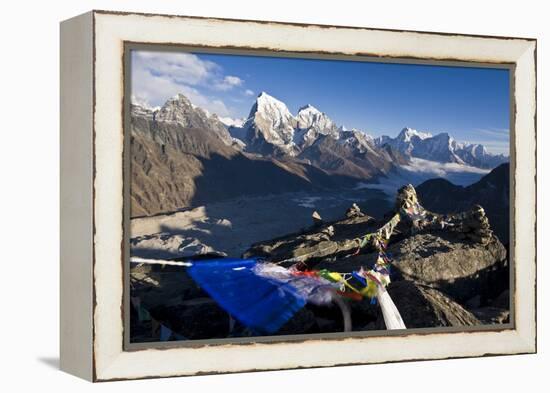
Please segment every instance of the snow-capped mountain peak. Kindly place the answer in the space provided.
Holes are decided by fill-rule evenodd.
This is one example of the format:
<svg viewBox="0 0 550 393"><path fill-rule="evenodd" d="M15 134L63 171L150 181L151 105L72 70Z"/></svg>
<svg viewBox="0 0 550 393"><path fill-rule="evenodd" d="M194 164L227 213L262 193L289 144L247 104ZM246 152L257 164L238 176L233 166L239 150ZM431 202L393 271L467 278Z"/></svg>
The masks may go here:
<svg viewBox="0 0 550 393"><path fill-rule="evenodd" d="M404 128L396 138L384 136L375 139L375 144L379 146L387 145L407 156L444 163L468 164L469 165L482 168L492 168L508 160L506 156L498 156L490 154L483 145L478 144L458 143L449 133L445 132L434 135L424 132L420 132L410 128Z"/></svg>
<svg viewBox="0 0 550 393"><path fill-rule="evenodd" d="M179 122L187 125L188 114L195 111L195 108L188 98L182 94L178 94L168 99L158 112L155 118L160 121L175 122Z"/></svg>
<svg viewBox="0 0 550 393"><path fill-rule="evenodd" d="M436 143L442 146L451 148L452 147L456 146L456 142L448 133L444 132L443 132L429 138L425 138L422 140L431 139L432 143Z"/></svg>
<svg viewBox="0 0 550 393"><path fill-rule="evenodd" d="M321 135L329 135L335 139L339 139L339 133L338 128L334 122L326 114L310 104L309 104L300 108L296 117L298 130L294 139L297 144L302 148L312 145Z"/></svg>
<svg viewBox="0 0 550 393"><path fill-rule="evenodd" d="M155 118L160 121L178 122L181 123L186 124L190 114L193 113L200 113L203 117L207 119L211 117L211 114L206 110L193 104L185 95L179 93L168 99L162 107L158 111Z"/></svg>
<svg viewBox="0 0 550 393"><path fill-rule="evenodd" d="M484 145L478 144L473 144L465 142L466 143L459 144L459 147L467 153L472 155L472 157L480 158L485 156L489 154L487 150Z"/></svg>
<svg viewBox="0 0 550 393"><path fill-rule="evenodd" d="M344 145L350 146L357 151L361 153L369 152L372 154L377 154L374 149L374 140L372 136L354 128L351 130L341 130L339 133L339 144Z"/></svg>
<svg viewBox="0 0 550 393"><path fill-rule="evenodd" d="M431 134L427 132L420 132L414 129L406 127L402 129L400 133L396 139L399 139L405 142L410 142L413 137L417 137L421 139L422 140L432 137L432 134Z"/></svg>
<svg viewBox="0 0 550 393"><path fill-rule="evenodd" d="M266 93L267 92L261 92L258 96L255 103L252 108L249 117L253 117L257 114L261 114L264 118L273 120L276 124L280 122L293 117L288 108L283 102Z"/></svg>
<svg viewBox="0 0 550 393"><path fill-rule="evenodd" d="M300 108L296 117L298 122L298 127L301 129L305 129L313 127L320 131L325 130L331 129L336 129L335 125L329 117L324 113L320 111L312 105L309 104L301 108Z"/></svg>
<svg viewBox="0 0 550 393"><path fill-rule="evenodd" d="M298 117L300 114L313 116L318 115L322 115L322 112L312 105L311 104L307 104L307 105L301 107L298 111Z"/></svg>
<svg viewBox="0 0 550 393"><path fill-rule="evenodd" d="M244 141L251 150L257 152L271 151L275 148L292 155L295 155L294 134L296 126L296 120L287 107L283 102L273 97L265 92L261 92L257 97L255 102L251 109L249 116L243 126L243 131L246 140Z"/></svg>
<svg viewBox="0 0 550 393"><path fill-rule="evenodd" d="M181 93L179 93L175 95L168 99L166 104L170 102L182 102L187 104L195 108L195 107L187 97Z"/></svg>
<svg viewBox="0 0 550 393"><path fill-rule="evenodd" d="M217 115L212 114L200 107L195 105L183 94L177 94L166 101L164 105L159 109L151 112L151 117L154 121L174 123L178 124L184 128L192 128L204 130L210 130L214 133L227 145L231 145L233 142L232 138L228 131L226 126L220 121Z"/></svg>
<svg viewBox="0 0 550 393"><path fill-rule="evenodd" d="M219 120L224 124L229 127L242 127L243 125L246 120L245 118L236 119L229 117L218 117Z"/></svg>

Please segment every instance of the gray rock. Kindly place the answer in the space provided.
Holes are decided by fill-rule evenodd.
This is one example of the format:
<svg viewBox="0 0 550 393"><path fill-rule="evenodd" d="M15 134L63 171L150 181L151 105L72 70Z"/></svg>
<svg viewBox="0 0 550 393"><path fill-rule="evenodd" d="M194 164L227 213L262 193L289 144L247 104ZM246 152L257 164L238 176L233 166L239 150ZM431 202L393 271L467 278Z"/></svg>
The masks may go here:
<svg viewBox="0 0 550 393"><path fill-rule="evenodd" d="M436 288L461 301L465 301L477 295L486 290L487 274L500 266L501 262L506 259L506 248L494 237L486 246L460 238L458 234L445 232L417 234L409 237L397 243L389 246L388 250L394 261L393 265L400 278L413 281Z"/></svg>
<svg viewBox="0 0 550 393"><path fill-rule="evenodd" d="M194 128L211 130L225 144L229 146L233 143L232 138L228 131L226 126L220 121L216 115L210 115L202 109L193 105L189 99L181 94L179 94L169 99L153 116L156 121L177 123L186 128Z"/></svg>
<svg viewBox="0 0 550 393"><path fill-rule="evenodd" d="M400 313L407 328L445 327L452 326L473 326L481 324L479 320L470 312L465 309L459 304L438 290L410 281L399 281L390 284L387 289ZM380 314L375 327L379 329L386 328L381 313Z"/></svg>
<svg viewBox="0 0 550 393"><path fill-rule="evenodd" d="M364 213L362 213L359 206L355 203L353 203L351 207L347 209L346 214L346 218L360 217L364 216Z"/></svg>

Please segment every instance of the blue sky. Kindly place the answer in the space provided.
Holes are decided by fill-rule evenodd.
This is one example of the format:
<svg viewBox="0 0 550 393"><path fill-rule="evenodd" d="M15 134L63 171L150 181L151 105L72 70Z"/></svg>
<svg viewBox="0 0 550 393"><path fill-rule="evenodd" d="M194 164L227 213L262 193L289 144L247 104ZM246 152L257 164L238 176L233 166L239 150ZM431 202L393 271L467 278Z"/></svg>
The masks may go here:
<svg viewBox="0 0 550 393"><path fill-rule="evenodd" d="M509 154L509 71L502 69L395 64L333 60L313 60L254 56L132 51L132 93L136 100L160 107L169 97L182 92L197 105L223 117L239 118L246 117L257 96L262 90L286 103L292 113L296 113L300 106L311 104L327 114L339 125L359 129L375 136L384 134L394 136L405 126L432 133L447 132L460 141L483 143L491 152Z"/></svg>

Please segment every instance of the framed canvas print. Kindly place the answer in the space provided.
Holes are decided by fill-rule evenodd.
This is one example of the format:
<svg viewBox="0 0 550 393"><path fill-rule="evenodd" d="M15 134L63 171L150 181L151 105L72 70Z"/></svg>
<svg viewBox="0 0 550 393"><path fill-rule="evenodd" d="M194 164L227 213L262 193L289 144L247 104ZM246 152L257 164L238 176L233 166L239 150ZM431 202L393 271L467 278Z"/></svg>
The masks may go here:
<svg viewBox="0 0 550 393"><path fill-rule="evenodd" d="M95 381L496 355L536 352L536 43L535 39L451 34L94 11L61 23L61 368L67 372Z"/></svg>

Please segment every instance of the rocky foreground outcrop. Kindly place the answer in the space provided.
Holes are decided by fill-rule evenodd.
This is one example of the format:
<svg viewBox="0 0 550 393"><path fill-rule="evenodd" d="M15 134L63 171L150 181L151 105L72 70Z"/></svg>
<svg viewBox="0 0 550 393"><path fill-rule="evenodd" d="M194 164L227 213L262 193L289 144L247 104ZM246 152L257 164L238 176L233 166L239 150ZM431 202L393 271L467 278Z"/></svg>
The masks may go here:
<svg viewBox="0 0 550 393"><path fill-rule="evenodd" d="M387 289L408 328L473 326L509 322L509 269L506 249L492 232L482 207L475 206L466 212L442 216L423 210L421 219L403 217L395 228L386 252L392 258L391 281ZM251 335L245 328L233 320L194 283L180 267L139 266L131 270L132 322L133 341L158 340L159 323L168 328L174 333L172 339L217 338ZM253 245L244 253L244 257L258 257L287 266L294 265L301 269L325 269L345 273L374 266L378 253L360 240L366 235L380 228L387 220L378 221L362 213L356 205L349 208L343 219L324 223L318 214L310 229ZM336 332L343 330L342 312L339 307L322 307L306 305L277 334L292 334ZM352 331L379 330L385 328L379 307L365 299L361 301L345 300L350 311ZM393 216L405 202L416 201L416 194L411 185L401 190L394 212L389 212L388 219ZM147 310L148 319L143 317L143 309Z"/></svg>

